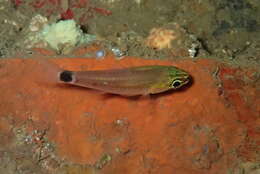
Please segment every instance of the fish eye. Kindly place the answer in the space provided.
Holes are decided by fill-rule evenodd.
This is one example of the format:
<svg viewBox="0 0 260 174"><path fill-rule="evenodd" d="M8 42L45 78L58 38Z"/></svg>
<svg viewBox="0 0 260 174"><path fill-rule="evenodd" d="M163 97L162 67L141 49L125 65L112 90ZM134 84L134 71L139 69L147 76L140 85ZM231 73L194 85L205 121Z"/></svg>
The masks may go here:
<svg viewBox="0 0 260 174"><path fill-rule="evenodd" d="M181 81L179 80L174 80L172 84L173 89L174 88L177 88L181 86Z"/></svg>

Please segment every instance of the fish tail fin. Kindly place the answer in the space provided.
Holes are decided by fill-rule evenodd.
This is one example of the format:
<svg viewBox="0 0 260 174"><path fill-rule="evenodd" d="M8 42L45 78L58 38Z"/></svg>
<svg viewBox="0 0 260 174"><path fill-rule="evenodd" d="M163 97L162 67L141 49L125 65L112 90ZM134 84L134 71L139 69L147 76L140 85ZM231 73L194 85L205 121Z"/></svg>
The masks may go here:
<svg viewBox="0 0 260 174"><path fill-rule="evenodd" d="M57 64L52 61L51 58L41 57L37 57L36 60L37 66L37 71L36 80L37 82L51 84L60 83L60 81L59 77L60 73L64 71L64 69L60 68Z"/></svg>

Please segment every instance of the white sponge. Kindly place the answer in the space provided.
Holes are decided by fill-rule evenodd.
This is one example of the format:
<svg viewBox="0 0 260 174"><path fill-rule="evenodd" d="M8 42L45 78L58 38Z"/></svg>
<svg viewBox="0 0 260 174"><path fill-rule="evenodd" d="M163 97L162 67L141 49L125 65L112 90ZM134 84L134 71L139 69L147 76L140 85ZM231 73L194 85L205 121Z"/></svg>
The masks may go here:
<svg viewBox="0 0 260 174"><path fill-rule="evenodd" d="M80 42L82 36L83 37L84 37L82 32L78 26L76 26L76 24L74 20L67 20L63 21L59 21L58 23L56 23L49 25L45 25L43 29L40 34L41 38L45 41L54 49L59 50L59 46L66 44L67 44L73 47L74 46Z"/></svg>

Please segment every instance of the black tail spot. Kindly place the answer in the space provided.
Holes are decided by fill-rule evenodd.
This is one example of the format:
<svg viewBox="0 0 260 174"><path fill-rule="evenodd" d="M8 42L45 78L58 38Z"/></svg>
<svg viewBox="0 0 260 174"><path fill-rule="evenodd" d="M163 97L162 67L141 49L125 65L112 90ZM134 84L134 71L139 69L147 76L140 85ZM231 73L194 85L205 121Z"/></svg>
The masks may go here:
<svg viewBox="0 0 260 174"><path fill-rule="evenodd" d="M73 78L73 76L72 78L73 72L71 71L64 71L60 73L60 77L59 77L61 81L66 82L72 82Z"/></svg>

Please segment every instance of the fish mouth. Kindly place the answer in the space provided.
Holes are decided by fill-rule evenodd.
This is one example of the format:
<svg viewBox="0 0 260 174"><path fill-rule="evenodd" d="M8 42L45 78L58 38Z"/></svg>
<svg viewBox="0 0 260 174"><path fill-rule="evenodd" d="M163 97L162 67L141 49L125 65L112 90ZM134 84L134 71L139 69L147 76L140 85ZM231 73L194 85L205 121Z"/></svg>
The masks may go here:
<svg viewBox="0 0 260 174"><path fill-rule="evenodd" d="M191 82L192 81L192 77L189 75L187 75L181 78L183 79L180 81L182 81L182 85L179 87L181 87Z"/></svg>
<svg viewBox="0 0 260 174"><path fill-rule="evenodd" d="M190 75L186 75L188 76L184 77L184 84L186 84L190 82L191 80L192 82L192 77Z"/></svg>
<svg viewBox="0 0 260 174"><path fill-rule="evenodd" d="M187 76L183 78L183 85L182 86L189 84L190 84L194 83L192 82L193 80L191 75L187 75Z"/></svg>

